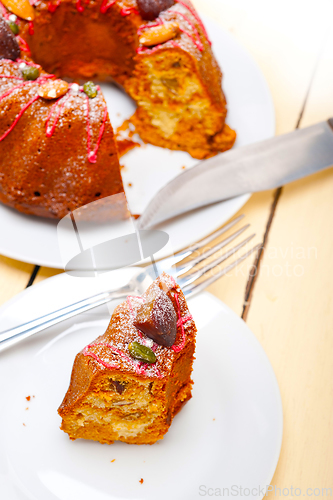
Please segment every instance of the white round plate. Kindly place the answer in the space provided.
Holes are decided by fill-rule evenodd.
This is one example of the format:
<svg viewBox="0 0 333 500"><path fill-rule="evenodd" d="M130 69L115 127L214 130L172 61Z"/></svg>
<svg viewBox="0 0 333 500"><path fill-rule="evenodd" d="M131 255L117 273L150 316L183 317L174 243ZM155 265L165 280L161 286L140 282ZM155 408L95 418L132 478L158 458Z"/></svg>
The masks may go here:
<svg viewBox="0 0 333 500"><path fill-rule="evenodd" d="M223 71L223 86L228 104L228 124L237 131L236 147L263 140L274 135L275 129L275 114L269 89L259 68L243 48L238 45L234 38L209 19L202 16L213 44L214 53ZM160 188L181 172L183 166L190 167L199 162L186 153L168 150L150 145L145 145L130 152L121 159L123 182L132 214L140 214ZM22 261L55 268L63 268L57 240L56 221L25 215L0 204L0 232L7 236L0 241L0 253ZM175 251L185 247L212 232L224 223L241 208L250 195L244 195L197 211L161 225L160 229L166 231L177 245ZM117 87L110 84L101 84L107 102L112 125L116 128L136 110L133 101Z"/></svg>
<svg viewBox="0 0 333 500"><path fill-rule="evenodd" d="M193 376L194 382L193 397L176 417L164 439L154 445L129 445L118 442L108 445L82 440L72 441L59 429L60 421L57 410L68 387L73 360L77 352L105 331L109 320L109 315L106 307L70 320L32 338L0 354L0 389L2 404L0 415L0 484L1 498L12 500L195 500L203 496L222 495L226 498L243 497L260 500L273 477L280 451L282 436L282 407L278 385L271 366L262 348L246 324L220 301L207 292L189 300L189 306L198 328L196 355ZM120 286L134 270L130 268L92 279L71 277L64 274L47 280L23 292L0 309L1 328L7 328L99 291L105 290L110 284Z"/></svg>

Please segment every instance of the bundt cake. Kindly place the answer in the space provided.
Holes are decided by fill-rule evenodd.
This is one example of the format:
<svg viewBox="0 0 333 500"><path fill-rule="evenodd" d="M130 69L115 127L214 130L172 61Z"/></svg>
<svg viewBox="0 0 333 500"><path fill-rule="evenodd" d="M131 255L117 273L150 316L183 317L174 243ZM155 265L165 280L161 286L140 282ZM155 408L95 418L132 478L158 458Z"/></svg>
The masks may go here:
<svg viewBox="0 0 333 500"><path fill-rule="evenodd" d="M208 157L232 147L236 135L225 123L227 111L225 99L221 87L221 72L215 59L203 24L189 0L29 0L1 0L0 57L0 200L24 212L58 218L81 205L100 197L120 192L122 188L115 143L104 100L99 89L89 82L85 90L76 83L68 85L57 77L66 77L68 81L93 80L114 81L121 85L137 104L137 109L130 121L143 140L157 146L186 151L196 158ZM25 65L39 71L28 70L22 71Z"/></svg>
<svg viewBox="0 0 333 500"><path fill-rule="evenodd" d="M61 429L67 433L71 439L83 438L110 444L117 440L133 444L152 444L161 439L168 430L175 415L191 397L192 380L191 376L195 347L196 328L187 306L185 298L180 288L171 277L164 273L148 288L143 296L130 297L115 309L106 333L84 348L75 358L69 389L58 411L62 419Z"/></svg>

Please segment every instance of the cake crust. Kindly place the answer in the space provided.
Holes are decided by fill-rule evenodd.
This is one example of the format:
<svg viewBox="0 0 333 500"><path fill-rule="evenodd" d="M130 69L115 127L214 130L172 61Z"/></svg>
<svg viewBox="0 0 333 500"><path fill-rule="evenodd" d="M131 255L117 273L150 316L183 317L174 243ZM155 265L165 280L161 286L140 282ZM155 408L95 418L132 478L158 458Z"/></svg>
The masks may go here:
<svg viewBox="0 0 333 500"><path fill-rule="evenodd" d="M24 64L28 67L39 67L29 59L14 61L0 59L0 135L3 139L0 143L0 201L24 213L59 219L78 208L101 198L123 192L123 187L113 131L107 115L105 100L100 91L94 99L89 99L79 87L71 87L64 96L56 100L45 100L37 94L44 82L54 81L56 77L45 72L40 67L40 75L35 81L23 81L20 65ZM95 158L91 157L96 149ZM103 134L97 143L102 130Z"/></svg>

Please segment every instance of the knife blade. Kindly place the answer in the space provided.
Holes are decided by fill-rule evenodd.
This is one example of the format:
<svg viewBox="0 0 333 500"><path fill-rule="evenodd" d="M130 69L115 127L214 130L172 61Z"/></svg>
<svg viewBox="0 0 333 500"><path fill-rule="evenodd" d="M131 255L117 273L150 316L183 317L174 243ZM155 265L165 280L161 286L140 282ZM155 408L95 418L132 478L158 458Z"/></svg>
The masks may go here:
<svg viewBox="0 0 333 500"><path fill-rule="evenodd" d="M247 193L252 193L280 187L291 182L329 167L333 164L333 117L327 121L302 129L298 129L293 132L231 150L201 162L177 176L162 188L150 202L138 220L138 229L146 229L189 211Z"/></svg>

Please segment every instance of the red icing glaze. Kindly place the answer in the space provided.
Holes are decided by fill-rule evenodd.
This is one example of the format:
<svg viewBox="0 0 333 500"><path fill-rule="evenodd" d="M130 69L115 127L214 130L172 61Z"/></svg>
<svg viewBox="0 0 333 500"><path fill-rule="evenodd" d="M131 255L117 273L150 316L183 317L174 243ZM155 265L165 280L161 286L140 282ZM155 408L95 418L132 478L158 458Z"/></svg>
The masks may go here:
<svg viewBox="0 0 333 500"><path fill-rule="evenodd" d="M186 322L192 320L193 318L191 314L188 314L188 315L184 317L179 319L177 322L177 327L183 325L181 324L186 324Z"/></svg>
<svg viewBox="0 0 333 500"><path fill-rule="evenodd" d="M7 20L8 19L10 14L2 3L0 1L0 8L2 12L2 16Z"/></svg>
<svg viewBox="0 0 333 500"><path fill-rule="evenodd" d="M158 44L160 45L156 45L154 48L150 49L146 47L138 47L136 50L137 53L140 54L142 53L151 54L157 51L165 45L166 44Z"/></svg>
<svg viewBox="0 0 333 500"><path fill-rule="evenodd" d="M193 43L197 46L198 50L202 52L204 49L203 45L201 41L199 33L195 26L186 15L178 11L174 10L173 9L173 13L175 13L183 17L186 21L191 27L195 34L197 39L195 39L193 35L186 31L182 29L180 29L180 30L192 39Z"/></svg>
<svg viewBox="0 0 333 500"><path fill-rule="evenodd" d="M182 339L181 343L177 346L172 346L172 349L177 353L181 351L184 348L186 340L184 325L186 322L193 319L192 315L188 315L182 318L181 316L179 300L179 294L175 291L174 296L176 301L178 318L177 327L181 326L182 335ZM178 285L172 276L170 277L175 287Z"/></svg>
<svg viewBox="0 0 333 500"><path fill-rule="evenodd" d="M128 356L122 351L110 344L106 343L94 343L96 344L91 344L85 347L82 352L84 356L89 356L91 357L104 366L109 369L117 369L118 367L117 365L113 365L105 361L94 353L89 350L95 346L104 346L110 348L112 352L120 356L132 365L135 370L137 374L142 375L141 374L146 376L150 374L147 371L148 365L143 363L136 363ZM156 366L153 366L155 373L158 378L162 378L160 372Z"/></svg>
<svg viewBox="0 0 333 500"><path fill-rule="evenodd" d="M97 356L95 353L91 352L88 351L89 348L93 347L93 345L89 345L83 349L83 355L85 356L89 356L91 357L104 366L109 369L117 369L117 365L112 365L106 362ZM99 344L94 344L97 345Z"/></svg>
<svg viewBox="0 0 333 500"><path fill-rule="evenodd" d="M54 3L49 2L48 5L48 10L50 13L54 13L61 3L61 0L58 0Z"/></svg>
<svg viewBox="0 0 333 500"><path fill-rule="evenodd" d="M195 18L199 24L206 38L210 45L212 45L212 44L208 36L208 34L202 21L195 10L195 9L181 0L174 0L178 3L187 9Z"/></svg>
<svg viewBox="0 0 333 500"><path fill-rule="evenodd" d="M139 33L140 35L143 30L152 28L157 27L165 23L163 21L161 18L158 18L155 24L148 24L140 26L137 31L138 35Z"/></svg>
<svg viewBox="0 0 333 500"><path fill-rule="evenodd" d="M31 52L30 48L28 44L21 36L17 35L17 37L16 37L19 43L21 51L25 52L29 54L31 54Z"/></svg>
<svg viewBox="0 0 333 500"><path fill-rule="evenodd" d="M15 90L19 88L21 88L32 82L24 82L24 83L17 85L13 87L7 91L2 95L0 97L0 101L1 101L6 97L9 95ZM18 79L22 80L24 79L22 79L18 77ZM12 77L7 77L10 78ZM13 78L15 78L14 76Z"/></svg>
<svg viewBox="0 0 333 500"><path fill-rule="evenodd" d="M132 297L133 298L137 298L143 300L143 302L146 301L142 298L144 297L136 296L128 296L126 300L129 308L130 313L132 320L134 320L135 316L131 302ZM140 337L141 338L143 339L144 338L142 332L139 330L137 330L138 333Z"/></svg>
<svg viewBox="0 0 333 500"><path fill-rule="evenodd" d="M100 12L104 14L114 5L116 4L116 0L111 1L107 0L103 0L103 1L100 8Z"/></svg>
<svg viewBox="0 0 333 500"><path fill-rule="evenodd" d="M29 101L21 110L12 124L9 128L0 138L0 142L11 132L21 117L24 113L35 101L39 99L40 96L38 95L29 100Z"/></svg>
<svg viewBox="0 0 333 500"><path fill-rule="evenodd" d="M132 319L133 321L135 316L133 309L133 307L131 303L131 299L138 299L143 301L144 303L145 301L145 299L143 297L139 296L128 296L126 300L129 308Z"/></svg>
<svg viewBox="0 0 333 500"><path fill-rule="evenodd" d="M120 13L124 18L132 13L139 15L139 11L134 7L132 7L124 8L126 7L122 8Z"/></svg>
<svg viewBox="0 0 333 500"><path fill-rule="evenodd" d="M52 126L51 129L48 129L48 125L53 112L53 111L59 103L61 101L58 101L52 106L49 114L46 121L46 136L51 138L55 130L59 117L64 106L70 97L70 95L66 94L65 97L66 97L61 104L56 115Z"/></svg>
<svg viewBox="0 0 333 500"><path fill-rule="evenodd" d="M104 113L101 127L100 128L95 148L91 151L91 133L90 128L89 105L89 98L87 95L87 145L88 161L91 163L96 163L98 150L102 139L108 114L106 105L104 105ZM50 112L46 120L46 135L48 138L52 137L61 113L64 106L70 97L70 94L67 93L51 107ZM10 94L16 89L35 83L44 84L48 79L56 77L49 73L48 75L42 75L35 81L22 82L22 83L13 87L0 96L0 101ZM24 106L12 125L3 135L0 139L0 142L10 133L24 112L34 101L34 99L25 106ZM41 66L19 59L16 61L10 61L8 62L18 64L23 61L25 64L39 68ZM57 112L52 125L49 129L49 123L55 109L59 104L61 102L60 106ZM0 78L11 78L23 81L23 78L10 75L0 75ZM40 96L36 96L36 100ZM97 90L100 90L99 86Z"/></svg>
<svg viewBox="0 0 333 500"><path fill-rule="evenodd" d="M201 41L200 35L196 27L191 21L188 16L176 10L172 10L171 12L180 16L184 18L187 23L191 26L191 28L195 34L195 38L190 32L180 28L180 31L190 38L195 46L196 46L201 53L205 49ZM155 24L147 24L142 26L138 28L137 32L139 36L143 30L153 28L158 26L164 24L163 19L159 17L156 20ZM152 54L165 44L158 44L154 48L142 47L138 47L136 51L139 54L144 53L148 54ZM182 49L174 40L168 41L175 47ZM194 17L201 23L199 24L203 26L198 16ZM182 2L178 2L183 5L187 8L186 4ZM192 13L190 9L188 10Z"/></svg>
<svg viewBox="0 0 333 500"><path fill-rule="evenodd" d="M180 344L177 346L172 346L173 351L177 353L178 353L183 350L184 347L186 342L186 336L185 334L184 323L189 320L187 315L185 318L182 318L180 313L179 296L176 292L174 296L176 301L177 306L177 310L178 318L177 327L181 327L182 336L182 340ZM186 321L183 320L187 319L186 320Z"/></svg>
<svg viewBox="0 0 333 500"><path fill-rule="evenodd" d="M95 346L105 346L111 349L113 353L117 354L130 363L135 370L137 374L148 375L147 368L151 366L154 368L155 373L158 378L162 378L160 372L156 366L143 363L137 363L130 357L128 355L111 344L105 343L94 343L85 347L82 352L84 356L89 356L91 357L108 369L115 369L119 368L116 364L112 364L105 361L89 349ZM193 320L192 315L189 314L182 318L180 312L179 295L176 291L174 295L176 301L178 318L177 327L181 327L182 333L182 342L177 346L172 346L173 351L177 353L181 351L184 348L186 340L184 325L187 321ZM144 298L139 296L128 296L126 299L132 320L135 316L131 300L132 298L143 300L144 302ZM154 343L151 350L156 351L158 346ZM172 277L172 282L176 288L176 282ZM139 335L142 332L138 331ZM143 338L142 333L140 337Z"/></svg>
<svg viewBox="0 0 333 500"><path fill-rule="evenodd" d="M39 69L41 68L41 66L37 64L32 62L33 61L27 61L22 59L18 59L14 62L20 63L24 63L25 65L35 67ZM43 75L42 79L43 78L53 78L56 76L51 74L49 75Z"/></svg>
<svg viewBox="0 0 333 500"><path fill-rule="evenodd" d="M30 36L31 34L31 37L34 33L34 26L33 21L30 21L28 24L28 30Z"/></svg>
<svg viewBox="0 0 333 500"><path fill-rule="evenodd" d="M13 87L0 96L0 101L1 101L15 90L26 86L31 85L34 83L38 83L43 84L49 78L53 78L55 75L47 75L39 77L36 81L27 81ZM9 128L0 138L0 142L8 136L8 135L13 129L23 114L29 106L39 98L39 94L33 98L25 105L23 107L12 124ZM22 80L19 76L17 79Z"/></svg>
<svg viewBox="0 0 333 500"><path fill-rule="evenodd" d="M195 39L193 35L185 30L184 31L181 27L180 30L180 31L190 38L194 44L198 49L198 50L202 51L203 49L204 48L200 48L200 43L199 45L196 39Z"/></svg>
<svg viewBox="0 0 333 500"><path fill-rule="evenodd" d="M176 42L174 40L170 40L172 41L170 42L174 48L178 48L182 50L181 46Z"/></svg>
<svg viewBox="0 0 333 500"><path fill-rule="evenodd" d="M81 3L81 0L77 0L76 3L76 8L79 13L82 13L84 10L84 8Z"/></svg>
<svg viewBox="0 0 333 500"><path fill-rule="evenodd" d="M15 76L5 75L0 75L0 78L4 78L13 79L22 80L23 82L23 78ZM1 96L0 99L1 101L1 98L4 96Z"/></svg>
<svg viewBox="0 0 333 500"><path fill-rule="evenodd" d="M88 157L88 161L91 163L96 163L97 159L97 154L104 131L107 118L108 114L106 104L104 107L104 114L97 141L94 150L91 150L91 132L90 128L89 105L89 98L87 95L86 99L87 109L87 143Z"/></svg>

